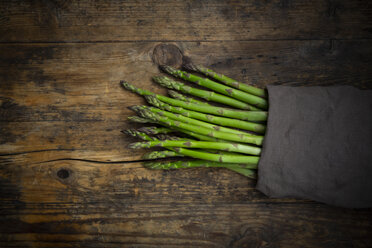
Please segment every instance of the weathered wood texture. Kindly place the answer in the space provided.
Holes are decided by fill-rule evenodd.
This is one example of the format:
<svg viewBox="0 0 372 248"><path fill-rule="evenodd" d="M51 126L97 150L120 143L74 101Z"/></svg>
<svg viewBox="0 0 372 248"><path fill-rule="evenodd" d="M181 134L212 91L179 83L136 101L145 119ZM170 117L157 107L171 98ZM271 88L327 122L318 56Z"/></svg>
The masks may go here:
<svg viewBox="0 0 372 248"><path fill-rule="evenodd" d="M290 84L309 85L352 84L362 88L372 88L371 4L366 1L103 1L0 1L0 247L369 247L372 243L372 209L356 210L337 208L305 200L287 199L269 199L254 189L255 181L223 169L196 169L180 171L152 171L143 169L138 161L145 150L130 151L125 147L135 140L120 133L121 130L136 126L125 119L133 113L126 106L145 103L143 99L122 89L118 83L123 78L139 86L161 93L166 92L152 82L150 77L160 73L156 63L165 63L179 66L184 56L242 81L263 87L268 84Z"/></svg>
<svg viewBox="0 0 372 248"><path fill-rule="evenodd" d="M126 120L126 116L135 114L126 107L145 102L141 97L123 90L119 84L120 80L125 79L143 88L150 88L157 92L165 92L151 81L151 76L161 73L152 60L152 53L158 43L151 42L133 43L108 44L57 44L3 45L4 50L0 59L1 100L0 117L4 134L1 139L0 153L23 153L16 157L37 160L40 156L40 152L50 159L65 158L95 159L102 161L129 161L139 159L143 151L131 151L126 148L129 142L134 142L121 134L120 130L129 128L132 124ZM261 86L274 83L298 83L316 85L340 83L355 84L361 87L372 86L372 72L369 67L372 51L369 41L337 41L330 47L329 41L248 41L246 42L229 42L207 43L189 42L175 43L183 54L191 56L193 60L226 74L233 75L241 81L254 83ZM24 153L32 151L41 151L37 153ZM26 53L27 59L22 58Z"/></svg>
<svg viewBox="0 0 372 248"><path fill-rule="evenodd" d="M372 38L372 6L368 1L350 0L335 0L295 1L289 0L255 1L233 0L226 1L214 0L201 1L197 0L187 1L181 0L153 1L111 1L104 0L94 1L85 0L81 1L59 0L9 1L3 0L0 4L0 41L7 42L38 42L73 41L77 42L96 41L125 41L168 40L197 41L263 39L327 39Z"/></svg>
<svg viewBox="0 0 372 248"><path fill-rule="evenodd" d="M1 246L70 247L256 247L264 246L273 247L367 247L371 242L370 233L372 212L368 210L347 210L304 201L284 200L277 201L267 199L254 189L254 181L225 170L193 169L186 172L178 171L150 171L143 168L138 164L113 164L105 165L82 162L59 161L32 165L10 163L4 166L0 174L3 179L2 189ZM64 180L56 176L61 168L70 171L70 176Z"/></svg>

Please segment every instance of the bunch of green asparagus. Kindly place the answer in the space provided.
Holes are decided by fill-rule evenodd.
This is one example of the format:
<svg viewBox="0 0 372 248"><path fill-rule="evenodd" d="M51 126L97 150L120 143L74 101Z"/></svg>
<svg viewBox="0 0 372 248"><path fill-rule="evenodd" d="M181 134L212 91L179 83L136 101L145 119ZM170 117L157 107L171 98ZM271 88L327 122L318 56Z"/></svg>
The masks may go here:
<svg viewBox="0 0 372 248"><path fill-rule="evenodd" d="M178 70L169 66L160 66L163 71L175 77L202 86L197 88L188 85L165 76L156 76L152 79L162 86L168 88L169 97L153 93L147 90L138 88L125 81L121 81L122 86L126 89L145 97L150 106L130 106L131 110L135 111L138 115L128 117L130 121L153 125L143 127L137 130L133 129L122 131L127 134L141 139L141 142L132 143L128 146L133 149L142 148L160 147L165 149L152 151L144 155L144 159L150 160L143 165L151 169L171 169L201 167L223 167L252 178L256 178L256 171L260 156L262 144L266 126L268 105L266 91L237 81L202 66L195 65L191 62L183 66L187 71ZM182 92L206 100L204 101L182 94ZM199 89L204 87L210 90ZM194 74L187 72L191 70ZM213 104L206 101L218 103ZM171 161L164 160L166 158Z"/></svg>

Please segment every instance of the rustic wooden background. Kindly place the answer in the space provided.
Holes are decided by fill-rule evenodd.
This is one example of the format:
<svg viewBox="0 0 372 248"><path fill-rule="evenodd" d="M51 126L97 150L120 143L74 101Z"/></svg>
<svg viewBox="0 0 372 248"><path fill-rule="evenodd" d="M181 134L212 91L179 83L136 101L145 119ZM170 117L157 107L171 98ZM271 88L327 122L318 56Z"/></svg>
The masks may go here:
<svg viewBox="0 0 372 248"><path fill-rule="evenodd" d="M338 208L306 200L284 199L269 199L254 189L256 182L224 169L193 169L181 171L150 171L142 168L138 161L144 151L129 151L126 147L132 140L119 132L131 126L126 117L133 114L125 107L144 102L141 98L124 91L119 85L119 80L123 79L158 92L164 92L151 82L150 77L159 73L157 62L179 66L184 56L189 56L195 61L243 81L263 86L267 84L353 84L362 88L372 88L372 5L370 1L349 0L307 1L277 0L255 1L223 0L191 1L117 1L101 0L91 1L36 0L32 1L0 1L0 247L372 247L372 209L357 210Z"/></svg>

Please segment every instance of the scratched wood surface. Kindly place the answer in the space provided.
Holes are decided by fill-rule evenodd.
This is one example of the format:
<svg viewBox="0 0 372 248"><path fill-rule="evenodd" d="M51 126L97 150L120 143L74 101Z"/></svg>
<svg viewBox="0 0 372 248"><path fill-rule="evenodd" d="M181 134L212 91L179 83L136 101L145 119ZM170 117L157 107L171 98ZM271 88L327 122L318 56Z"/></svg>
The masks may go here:
<svg viewBox="0 0 372 248"><path fill-rule="evenodd" d="M27 42L31 41L42 42L71 41L79 42L94 41L132 41L165 40L200 41L262 39L329 39L372 38L372 27L370 17L372 9L371 5L368 1L352 0L329 0L301 1L283 0L261 1L227 0L229 1L210 0L200 1L196 0L186 1L182 0L148 1L141 1L136 0L122 1L115 0L83 1L61 0L9 1L3 0L0 12L1 31L0 41Z"/></svg>
<svg viewBox="0 0 372 248"><path fill-rule="evenodd" d="M119 84L119 80L125 79L139 86L161 93L166 92L150 81L151 77L160 73L156 64L163 63L180 66L184 57L246 82L263 87L268 84L326 85L333 84L352 84L363 89L372 88L372 22L372 8L369 1L236 1L0 1L0 247L369 247L372 243L372 209L359 210L338 208L306 200L294 199L270 199L254 189L256 182L224 169L194 169L179 171L152 171L142 168L139 161L145 150L128 150L127 145L135 140L120 133L123 129L137 127L125 119L133 114L126 106L145 103L140 97L124 91Z"/></svg>

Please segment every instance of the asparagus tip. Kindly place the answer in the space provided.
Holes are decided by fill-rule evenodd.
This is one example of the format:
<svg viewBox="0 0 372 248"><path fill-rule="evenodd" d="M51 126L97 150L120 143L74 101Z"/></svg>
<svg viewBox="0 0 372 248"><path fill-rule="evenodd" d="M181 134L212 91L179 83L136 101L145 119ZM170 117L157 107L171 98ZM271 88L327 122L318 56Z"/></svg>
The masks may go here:
<svg viewBox="0 0 372 248"><path fill-rule="evenodd" d="M198 67L193 63L189 57L185 57L183 60L183 62L182 67L187 70L192 71L198 71Z"/></svg>
<svg viewBox="0 0 372 248"><path fill-rule="evenodd" d="M171 89L168 90L168 95L172 96L171 97L177 96L180 94L176 91Z"/></svg>
<svg viewBox="0 0 372 248"><path fill-rule="evenodd" d="M158 129L154 126L149 126L151 127L142 127L138 129L140 131L147 134L151 135L156 134L156 129Z"/></svg>
<svg viewBox="0 0 372 248"><path fill-rule="evenodd" d="M128 135L132 136L136 136L134 135L138 132L134 129L128 129L126 130L122 130L121 132Z"/></svg>
<svg viewBox="0 0 372 248"><path fill-rule="evenodd" d="M128 134L128 130L121 130L122 133L127 134Z"/></svg>
<svg viewBox="0 0 372 248"><path fill-rule="evenodd" d="M167 88L172 88L170 89L174 88L172 82L173 81L169 78L165 76L156 76L152 78L154 79L153 80L160 85Z"/></svg>
<svg viewBox="0 0 372 248"><path fill-rule="evenodd" d="M162 76L158 75L159 76L153 76L152 78L156 83L159 79L160 80L164 77L166 76Z"/></svg>
<svg viewBox="0 0 372 248"><path fill-rule="evenodd" d="M145 96L146 101L150 104L154 106L159 108L162 105L160 100L153 96L149 95L147 96Z"/></svg>
<svg viewBox="0 0 372 248"><path fill-rule="evenodd" d="M133 112L138 112L140 110L140 106L136 105L134 105L126 107L130 110L135 111Z"/></svg>
<svg viewBox="0 0 372 248"><path fill-rule="evenodd" d="M148 160L146 159L152 159L152 152L148 153L147 153L142 156L142 159Z"/></svg>
<svg viewBox="0 0 372 248"><path fill-rule="evenodd" d="M168 73L171 74L177 70L175 69L170 66L165 65L161 65L159 66L162 71L163 69L163 71Z"/></svg>
<svg viewBox="0 0 372 248"><path fill-rule="evenodd" d="M147 159L145 160L151 159L155 159L164 157L166 156L160 156L158 151L154 151L147 153L142 156L142 159Z"/></svg>
<svg viewBox="0 0 372 248"><path fill-rule="evenodd" d="M134 143L130 143L128 146L129 149L135 149L142 148L142 142L136 142Z"/></svg>
<svg viewBox="0 0 372 248"><path fill-rule="evenodd" d="M123 80L121 80L120 83L124 88L128 90L133 91L135 90L135 87L128 82Z"/></svg>
<svg viewBox="0 0 372 248"><path fill-rule="evenodd" d="M139 117L140 116L129 116L128 119L129 120L133 122L140 123L151 123L151 121L147 119Z"/></svg>
<svg viewBox="0 0 372 248"><path fill-rule="evenodd" d="M138 112L143 118L147 118L153 121L157 121L158 120L158 116L153 113L149 110L145 108L141 108L141 106L138 110Z"/></svg>
<svg viewBox="0 0 372 248"><path fill-rule="evenodd" d="M157 169L159 165L159 163L155 162L145 162L141 164L146 168L151 169Z"/></svg>
<svg viewBox="0 0 372 248"><path fill-rule="evenodd" d="M156 137L160 140L165 140L163 141L168 140L180 140L180 138L176 136L173 136L165 134L157 134Z"/></svg>

